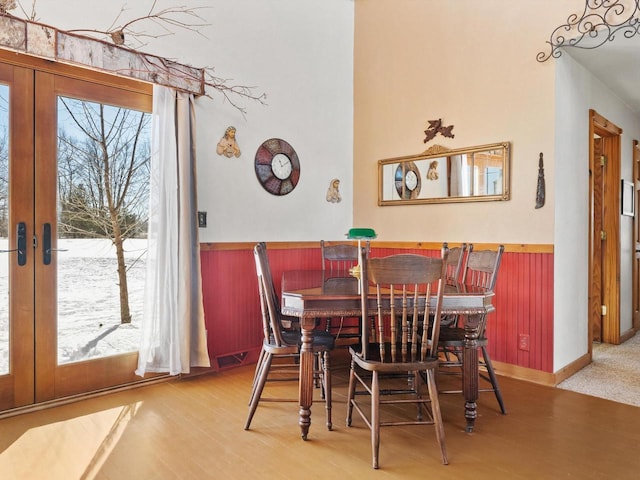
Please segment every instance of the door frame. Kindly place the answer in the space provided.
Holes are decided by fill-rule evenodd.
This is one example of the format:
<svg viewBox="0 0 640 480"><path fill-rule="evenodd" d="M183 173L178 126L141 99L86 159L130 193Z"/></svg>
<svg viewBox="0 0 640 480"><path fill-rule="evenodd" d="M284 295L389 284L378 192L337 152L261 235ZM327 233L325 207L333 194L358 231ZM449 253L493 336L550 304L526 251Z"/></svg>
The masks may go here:
<svg viewBox="0 0 640 480"><path fill-rule="evenodd" d="M639 218L640 214L640 142L637 140L633 140L633 171L634 195L633 241L634 255L632 279L632 297L633 301L632 320L632 326L634 331L640 330L640 222Z"/></svg>
<svg viewBox="0 0 640 480"><path fill-rule="evenodd" d="M589 190L590 195L589 214L589 354L592 350L594 318L600 315L602 328L602 343L620 344L620 220L621 138L622 130L592 109L589 110L589 167L591 172ZM603 169L603 190L598 200L599 188L595 185L596 169ZM594 210L594 198L602 203L602 221L600 225ZM597 158L595 154L595 136L601 137L602 158ZM596 281L599 274L602 282ZM603 315L603 305L607 310ZM596 300L601 300L600 305ZM601 159L604 159L601 167Z"/></svg>

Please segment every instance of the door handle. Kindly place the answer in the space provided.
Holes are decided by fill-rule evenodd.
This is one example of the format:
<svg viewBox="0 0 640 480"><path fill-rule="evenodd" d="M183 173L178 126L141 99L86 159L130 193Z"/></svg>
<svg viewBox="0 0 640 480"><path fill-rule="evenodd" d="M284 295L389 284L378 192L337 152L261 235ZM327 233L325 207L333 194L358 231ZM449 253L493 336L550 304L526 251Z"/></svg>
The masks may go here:
<svg viewBox="0 0 640 480"><path fill-rule="evenodd" d="M44 265L50 265L51 261L51 256L52 252L57 251L67 251L67 249L55 249L51 248L51 223L44 223L43 228L43 261Z"/></svg>
<svg viewBox="0 0 640 480"><path fill-rule="evenodd" d="M16 231L17 247L17 260L19 266L25 266L27 259L27 251L26 228L26 222L18 222Z"/></svg>
<svg viewBox="0 0 640 480"><path fill-rule="evenodd" d="M43 228L43 264L48 266L51 262L51 227L50 223L44 223Z"/></svg>
<svg viewBox="0 0 640 480"><path fill-rule="evenodd" d="M17 257L18 265L22 266L26 264L26 222L19 222L16 226L16 248L8 250L0 250L0 253L4 253L17 252Z"/></svg>

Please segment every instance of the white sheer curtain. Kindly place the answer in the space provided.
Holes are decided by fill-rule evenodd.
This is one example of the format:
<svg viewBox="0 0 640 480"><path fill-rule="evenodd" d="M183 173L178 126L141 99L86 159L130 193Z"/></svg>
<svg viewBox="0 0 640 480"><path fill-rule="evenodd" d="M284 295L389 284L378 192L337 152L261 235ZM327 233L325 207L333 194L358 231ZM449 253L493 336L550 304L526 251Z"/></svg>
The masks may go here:
<svg viewBox="0 0 640 480"><path fill-rule="evenodd" d="M468 196L471 194L470 185L469 166L467 162L467 155L456 155L451 157L451 196Z"/></svg>
<svg viewBox="0 0 640 480"><path fill-rule="evenodd" d="M193 95L154 85L153 96L152 147L146 290L137 375L143 376L147 372L167 372L173 375L190 372L190 366L209 366L205 330L200 271L199 243L196 217L195 121Z"/></svg>

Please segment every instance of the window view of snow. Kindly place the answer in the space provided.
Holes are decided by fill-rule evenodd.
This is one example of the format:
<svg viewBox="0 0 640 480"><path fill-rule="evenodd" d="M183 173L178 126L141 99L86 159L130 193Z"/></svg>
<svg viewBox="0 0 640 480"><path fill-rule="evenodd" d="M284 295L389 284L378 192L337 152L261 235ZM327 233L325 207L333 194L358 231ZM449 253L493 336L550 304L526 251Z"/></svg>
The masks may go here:
<svg viewBox="0 0 640 480"><path fill-rule="evenodd" d="M131 312L131 323L122 323L120 316L119 290L115 250L110 241L105 239L60 239L58 245L61 251L57 253L58 261L58 364L138 350L140 320L142 316L145 279L145 268L146 239L125 241L129 305Z"/></svg>
<svg viewBox="0 0 640 480"><path fill-rule="evenodd" d="M57 211L51 265L56 266L57 316L57 363L62 364L138 350L145 284L149 180L150 142L150 114L129 109L58 96ZM9 88L0 84L0 250L8 250L9 240L15 229L8 222L11 207L8 203L9 179ZM14 268L16 256L10 253L0 255L0 287L0 375L10 373L11 329L9 305L10 292L20 286L10 284L10 269ZM36 282L35 294L38 298L38 286Z"/></svg>
<svg viewBox="0 0 640 480"><path fill-rule="evenodd" d="M138 350L138 322L141 316L144 291L144 259L146 251L146 235L148 212L150 141L150 115L143 112L65 97L58 97L58 271L58 364L101 356Z"/></svg>
<svg viewBox="0 0 640 480"><path fill-rule="evenodd" d="M147 241L143 239L125 241L129 293L132 322L124 325L120 320L119 288L114 249L108 239L60 239L58 245L60 251L56 253L58 260L58 364L134 351L138 349L140 320L142 316L146 266L144 259ZM8 283L8 262L3 258L0 262L0 374L9 372ZM7 238L0 238L0 250L6 250L8 246Z"/></svg>

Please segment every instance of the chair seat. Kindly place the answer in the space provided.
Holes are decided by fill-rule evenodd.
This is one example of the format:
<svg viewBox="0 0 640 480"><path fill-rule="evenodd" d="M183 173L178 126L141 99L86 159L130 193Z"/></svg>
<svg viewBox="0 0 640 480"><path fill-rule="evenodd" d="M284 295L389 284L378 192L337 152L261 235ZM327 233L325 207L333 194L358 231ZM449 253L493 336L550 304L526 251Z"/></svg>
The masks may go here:
<svg viewBox="0 0 640 480"><path fill-rule="evenodd" d="M368 345L368 359L363 359L361 346L357 345L349 348L352 358L362 370L371 371L396 372L403 372L432 369L438 365L438 358L428 357L421 360L409 360L403 361L397 359L402 359L401 344L398 344L396 353L397 357L394 362L391 358L391 344L385 343L385 360L381 360L379 346L376 342ZM408 356L412 345L408 344Z"/></svg>
<svg viewBox="0 0 640 480"><path fill-rule="evenodd" d="M335 349L335 338L328 332L318 330L313 332L313 343L312 343L314 351L322 351ZM301 346L302 342L300 332L292 331L284 331L282 335L283 340L289 345Z"/></svg>

